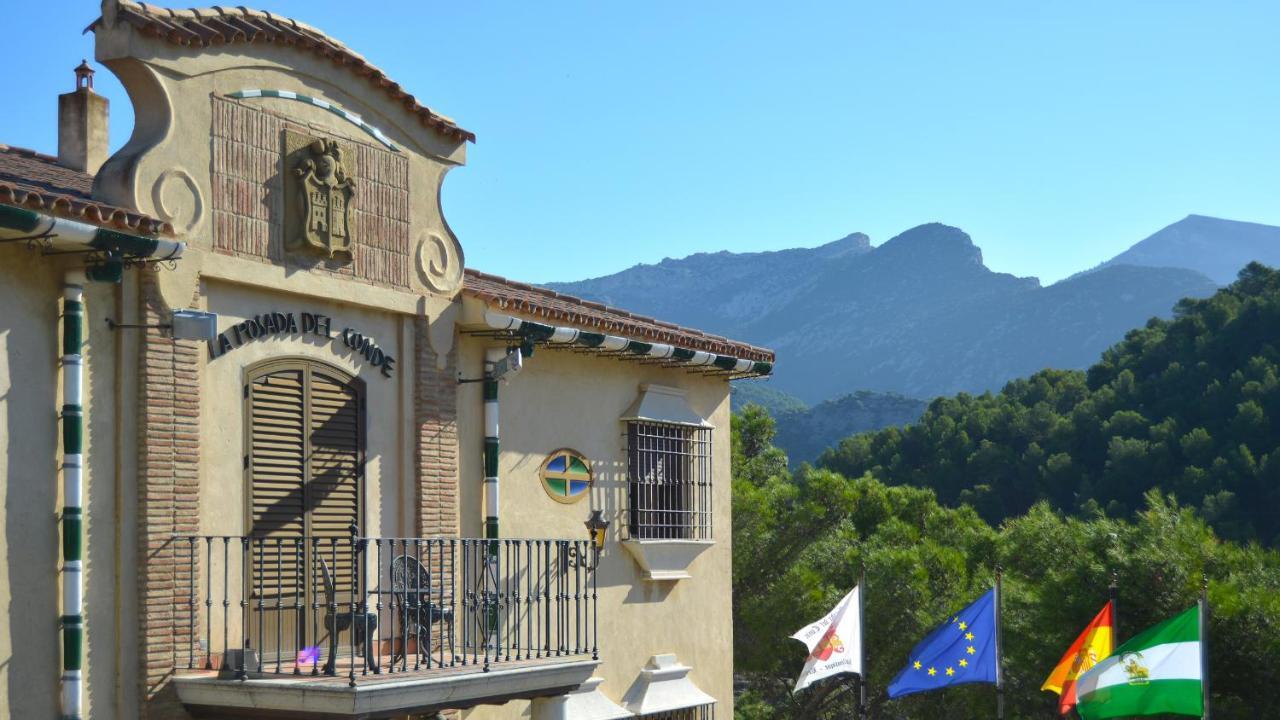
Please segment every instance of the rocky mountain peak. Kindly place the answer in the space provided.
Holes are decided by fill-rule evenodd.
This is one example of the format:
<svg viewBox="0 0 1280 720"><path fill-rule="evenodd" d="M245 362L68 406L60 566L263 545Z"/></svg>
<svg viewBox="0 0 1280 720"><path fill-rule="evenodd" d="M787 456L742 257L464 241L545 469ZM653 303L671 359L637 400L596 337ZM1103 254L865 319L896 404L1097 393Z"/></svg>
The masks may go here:
<svg viewBox="0 0 1280 720"><path fill-rule="evenodd" d="M1239 270L1251 261L1258 261L1268 265L1280 265L1280 227L1224 219L1192 214L1160 230L1094 269L1125 264L1151 267L1174 267L1191 269L1203 273L1221 286L1232 282Z"/></svg>
<svg viewBox="0 0 1280 720"><path fill-rule="evenodd" d="M860 232L854 232L840 239L815 248L815 252L819 257L832 258L864 254L872 249L869 236Z"/></svg>
<svg viewBox="0 0 1280 720"><path fill-rule="evenodd" d="M976 246L969 235L958 228L935 222L917 226L901 233L874 249L876 253L883 256L898 256L924 267L940 264L964 263L983 266L982 250Z"/></svg>

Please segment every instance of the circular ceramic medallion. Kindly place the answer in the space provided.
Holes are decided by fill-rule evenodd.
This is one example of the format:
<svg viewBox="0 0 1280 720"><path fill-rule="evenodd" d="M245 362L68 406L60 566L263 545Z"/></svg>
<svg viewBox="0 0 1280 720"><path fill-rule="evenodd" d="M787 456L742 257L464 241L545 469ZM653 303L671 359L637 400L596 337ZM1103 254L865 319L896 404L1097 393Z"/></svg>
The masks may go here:
<svg viewBox="0 0 1280 720"><path fill-rule="evenodd" d="M587 496L592 480L590 462L581 454L571 449L562 449L553 452L541 466L540 475L543 487L549 496L559 502L568 504L577 502Z"/></svg>

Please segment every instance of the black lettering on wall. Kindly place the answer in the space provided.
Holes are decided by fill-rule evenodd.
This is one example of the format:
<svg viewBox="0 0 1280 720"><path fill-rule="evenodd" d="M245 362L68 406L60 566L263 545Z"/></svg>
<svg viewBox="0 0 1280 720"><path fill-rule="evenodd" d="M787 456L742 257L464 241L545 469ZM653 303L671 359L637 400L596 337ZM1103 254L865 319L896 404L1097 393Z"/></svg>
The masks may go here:
<svg viewBox="0 0 1280 720"><path fill-rule="evenodd" d="M283 335L312 335L328 339L333 338L331 318L326 315L310 312L288 313L272 311L256 315L232 326L229 330L220 334L208 344L210 358L215 359L252 340ZM396 359L380 347L375 339L346 326L334 341L344 346L363 358L366 363L377 369L385 377L390 377L395 368Z"/></svg>

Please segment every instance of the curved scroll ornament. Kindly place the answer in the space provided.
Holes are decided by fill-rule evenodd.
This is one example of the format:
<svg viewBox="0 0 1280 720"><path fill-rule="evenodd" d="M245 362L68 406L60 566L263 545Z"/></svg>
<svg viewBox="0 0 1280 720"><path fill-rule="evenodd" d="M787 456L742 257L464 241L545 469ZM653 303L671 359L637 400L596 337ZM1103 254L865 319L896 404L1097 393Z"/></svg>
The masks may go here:
<svg viewBox="0 0 1280 720"><path fill-rule="evenodd" d="M416 257L418 274L424 283L433 291L444 294L456 290L461 284L463 273L463 261L456 243L430 232L425 234L419 239Z"/></svg>
<svg viewBox="0 0 1280 720"><path fill-rule="evenodd" d="M180 234L190 233L199 224L204 214L204 203L198 186L191 174L181 167L171 167L159 174L151 189L152 200L157 216L173 225Z"/></svg>

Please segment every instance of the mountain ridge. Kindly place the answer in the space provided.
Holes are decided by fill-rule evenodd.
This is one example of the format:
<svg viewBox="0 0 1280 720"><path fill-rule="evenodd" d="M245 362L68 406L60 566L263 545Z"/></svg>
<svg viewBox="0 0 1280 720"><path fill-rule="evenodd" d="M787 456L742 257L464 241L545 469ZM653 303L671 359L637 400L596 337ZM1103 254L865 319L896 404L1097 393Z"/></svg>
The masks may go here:
<svg viewBox="0 0 1280 720"><path fill-rule="evenodd" d="M1175 302L1185 296L1204 297L1216 290L1214 282L1192 270L1122 265L1098 269L1044 287L1038 279L993 271L985 265L980 246L962 229L936 222L915 226L876 246L861 232L816 247L754 253L700 253L582 281L548 284L553 289L770 347L779 352L773 385L813 404L863 390L921 398L998 389L1007 381L1047 367L1084 368L1128 330L1143 325L1152 316L1168 316Z"/></svg>
<svg viewBox="0 0 1280 720"><path fill-rule="evenodd" d="M1076 275L1086 274L1107 267L1122 264L1150 267L1178 267L1198 270L1220 285L1227 285L1234 281L1241 268L1253 260L1270 266L1280 265L1280 228L1259 223L1226 219L1190 213L1184 218L1161 229L1108 260Z"/></svg>

